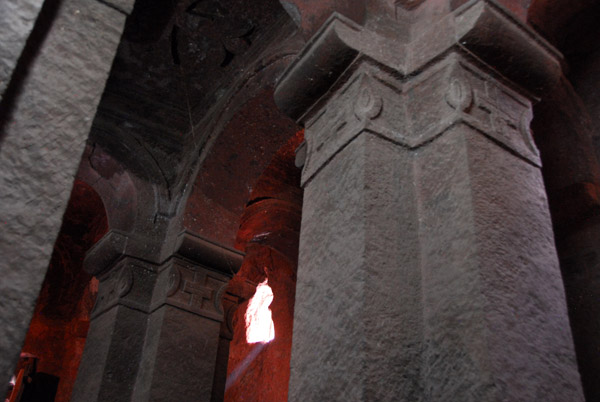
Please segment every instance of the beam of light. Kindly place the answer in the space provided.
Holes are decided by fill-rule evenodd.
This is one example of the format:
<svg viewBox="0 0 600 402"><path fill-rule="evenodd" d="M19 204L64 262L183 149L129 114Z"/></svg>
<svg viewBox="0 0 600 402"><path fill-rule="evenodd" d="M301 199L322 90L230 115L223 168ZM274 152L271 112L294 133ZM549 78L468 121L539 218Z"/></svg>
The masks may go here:
<svg viewBox="0 0 600 402"><path fill-rule="evenodd" d="M258 343L244 359L229 375L226 380L225 391L227 391L232 385L236 383L237 379L242 375L250 364L259 354L266 345L266 343Z"/></svg>
<svg viewBox="0 0 600 402"><path fill-rule="evenodd" d="M249 344L254 343L268 343L275 338L274 324L272 318L272 314L269 307L273 300L273 294L272 290L268 284L268 278L265 281L259 284L254 295L250 300L245 314L246 330L246 339Z"/></svg>

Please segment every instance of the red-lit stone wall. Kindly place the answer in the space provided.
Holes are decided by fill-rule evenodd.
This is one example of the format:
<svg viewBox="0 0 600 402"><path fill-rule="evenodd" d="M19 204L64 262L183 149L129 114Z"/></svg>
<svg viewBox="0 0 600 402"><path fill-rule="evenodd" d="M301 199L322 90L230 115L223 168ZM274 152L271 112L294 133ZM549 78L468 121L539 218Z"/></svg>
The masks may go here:
<svg viewBox="0 0 600 402"><path fill-rule="evenodd" d="M192 191L187 201L183 218L183 225L187 230L233 248L240 219L244 206L256 192L255 181L267 167L277 151L297 129L297 125L278 110L274 103L272 89L265 89L244 104L231 120L225 125L205 159L193 185Z"/></svg>
<svg viewBox="0 0 600 402"><path fill-rule="evenodd" d="M272 162L259 179L255 186L242 218L236 246L245 250L246 256L240 271L230 283L229 291L242 297L243 301L234 315L233 328L234 337L231 342L228 369L228 381L225 396L226 401L287 401L292 339L293 317L298 247L301 214L302 192L300 188L300 169L294 166L295 150L303 140L303 133L299 132L277 153ZM275 329L275 339L267 344L247 344L246 339L246 330L244 316L248 302L254 291L253 285L263 282L266 277L275 297L270 307Z"/></svg>
<svg viewBox="0 0 600 402"><path fill-rule="evenodd" d="M89 325L89 313L93 306L97 292L97 280L83 270L82 264L86 251L105 234L108 228L106 216L101 199L91 187L80 181L75 181L59 235L55 244L51 260L22 351L39 357L37 371L47 373L59 377L56 402L64 402L69 401L72 388L75 380Z"/></svg>

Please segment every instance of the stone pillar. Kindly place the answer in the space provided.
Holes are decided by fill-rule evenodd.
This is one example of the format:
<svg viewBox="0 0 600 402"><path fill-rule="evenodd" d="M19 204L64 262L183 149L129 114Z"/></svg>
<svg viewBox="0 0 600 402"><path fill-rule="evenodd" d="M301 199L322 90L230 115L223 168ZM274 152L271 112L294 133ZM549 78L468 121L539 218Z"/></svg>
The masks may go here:
<svg viewBox="0 0 600 402"><path fill-rule="evenodd" d="M0 253L3 257L0 263L0 291L2 298L0 305L0 381L6 384L13 373L49 262L86 140L118 46L127 14L116 9L107 1L72 0L68 1L46 1L37 17L42 2L38 0L9 1L0 4L0 151L0 213L1 218ZM133 1L121 0L129 13Z"/></svg>
<svg viewBox="0 0 600 402"><path fill-rule="evenodd" d="M180 235L176 253L160 265L126 255L128 237L111 231L88 255L85 265L95 267L100 284L97 302L92 312L89 333L72 397L72 401L179 401L186 400L211 401L220 330L224 316L221 302L226 285L241 264L242 254L187 233Z"/></svg>
<svg viewBox="0 0 600 402"><path fill-rule="evenodd" d="M560 71L559 54L491 1L471 1L406 43L400 42L388 27L384 33L368 30L334 14L284 74L274 95L279 106L305 126L306 156L302 179L304 194L289 395L289 401L345 400L476 401L522 400L583 401L538 153L529 129L532 112L532 93L557 78Z"/></svg>

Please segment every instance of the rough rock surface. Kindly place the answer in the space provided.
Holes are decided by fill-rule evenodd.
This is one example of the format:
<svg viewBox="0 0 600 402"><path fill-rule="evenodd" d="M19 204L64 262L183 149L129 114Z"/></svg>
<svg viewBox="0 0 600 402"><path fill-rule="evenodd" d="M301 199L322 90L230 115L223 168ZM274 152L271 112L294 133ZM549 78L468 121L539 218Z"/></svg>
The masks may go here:
<svg viewBox="0 0 600 402"><path fill-rule="evenodd" d="M382 400L419 400L419 365L421 324L420 319L420 294L416 216L411 161L408 153L374 136L363 134L341 151L305 188L295 313L289 396L289 401L345 400L349 401Z"/></svg>
<svg viewBox="0 0 600 402"><path fill-rule="evenodd" d="M53 246L93 117L123 29L125 15L100 3L77 0L62 3L39 52L31 64L7 119L3 124L0 134L0 212L2 228L0 238L0 253L3 257L0 267L0 295L0 315L3 319L0 334L0 377L9 378L25 335L38 293L48 265Z"/></svg>
<svg viewBox="0 0 600 402"><path fill-rule="evenodd" d="M423 277L425 344L425 392L429 400L440 400L451 393L454 400L543 400L548 401L583 400L568 323L563 287L554 246L547 201L539 169L502 149L470 128L457 126L424 150L419 159L421 259Z"/></svg>
<svg viewBox="0 0 600 402"><path fill-rule="evenodd" d="M0 100L2 99L16 65L41 8L43 0L7 0L0 3L0 38L3 38L0 42Z"/></svg>

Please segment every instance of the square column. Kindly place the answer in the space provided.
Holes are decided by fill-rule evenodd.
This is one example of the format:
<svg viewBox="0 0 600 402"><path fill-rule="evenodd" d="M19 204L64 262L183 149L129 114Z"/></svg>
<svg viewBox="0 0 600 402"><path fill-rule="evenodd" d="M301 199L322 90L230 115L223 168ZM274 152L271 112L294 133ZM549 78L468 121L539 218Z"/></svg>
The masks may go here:
<svg viewBox="0 0 600 402"><path fill-rule="evenodd" d="M216 377L227 373L217 364L226 364L219 355L219 348L223 349L222 333L226 318L222 303L228 281L240 267L243 254L185 232L179 236L175 253L160 265L127 255L127 248L134 242L122 233L110 232L90 252L86 258L86 264L101 280L96 304L92 312L90 326L83 356L71 401L145 401L154 400L179 402L183 400L210 401L223 393L221 385L226 379Z"/></svg>
<svg viewBox="0 0 600 402"><path fill-rule="evenodd" d="M529 129L533 97L517 78L525 72L503 62L489 66L514 43L527 48L531 65L544 64L549 74L554 64L552 49L541 47L532 34L490 2L471 2L443 20L435 30L448 32L448 39L418 38L417 43L403 45L337 16L332 17L283 76L276 93L278 105L305 126L306 158L303 173L304 199L297 284L289 398L293 401L343 400L472 401L524 400L583 401L538 154ZM496 23L516 37L494 42L482 28ZM535 85L551 79L537 69ZM468 50L464 42L477 44Z"/></svg>
<svg viewBox="0 0 600 402"><path fill-rule="evenodd" d="M136 384L136 390L133 400L146 401L181 401L186 400L211 401L219 346L221 325L224 319L224 311L222 305L222 298L230 278L210 268L178 258L173 258L164 265L157 282L153 297L152 310L148 317L148 327L144 347L145 353Z"/></svg>
<svg viewBox="0 0 600 402"><path fill-rule="evenodd" d="M72 401L130 401L142 357L148 318L143 295L152 291L155 274L153 265L130 257L125 257L112 266L108 272L98 276L100 282L95 305L90 314L90 325L86 339L85 346L71 398ZM114 235L109 232L108 237L103 239L96 245L101 247L105 241ZM91 253L100 248L92 248Z"/></svg>

